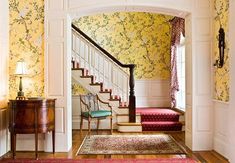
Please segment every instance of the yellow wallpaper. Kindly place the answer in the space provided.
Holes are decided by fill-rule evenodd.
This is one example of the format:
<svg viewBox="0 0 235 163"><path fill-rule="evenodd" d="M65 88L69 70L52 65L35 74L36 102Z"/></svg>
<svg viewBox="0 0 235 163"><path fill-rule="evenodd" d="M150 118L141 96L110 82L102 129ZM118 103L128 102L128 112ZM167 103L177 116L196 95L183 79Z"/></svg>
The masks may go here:
<svg viewBox="0 0 235 163"><path fill-rule="evenodd" d="M23 90L27 97L32 96L44 96L44 46L43 40L44 30L44 0L9 0L10 18L10 47L9 78L9 88L10 98L15 98L18 91L19 83L19 77L14 75L17 61L23 58L27 65L28 71L28 75L23 78Z"/></svg>
<svg viewBox="0 0 235 163"><path fill-rule="evenodd" d="M74 82L72 82L72 95L84 95L90 92L87 91L87 90L78 83Z"/></svg>
<svg viewBox="0 0 235 163"><path fill-rule="evenodd" d="M218 100L225 101L225 102L229 101L229 88L230 86L229 81L230 83L229 74L229 62L230 58L229 53L229 47L228 28L228 18L229 10L228 12L229 6L229 0L214 0L214 9L215 13L214 22L214 49L215 53L214 54L214 61L219 58L218 43L218 32L221 24L225 31L225 42L226 46L225 51L225 63L223 67L221 68L215 68L215 72L214 79L215 83L213 84L215 85L214 89L214 98Z"/></svg>
<svg viewBox="0 0 235 163"><path fill-rule="evenodd" d="M91 16L85 16L72 22L77 26L83 31L87 34L93 39L100 45L114 56L123 63L133 63L137 65L135 71L135 75L136 79L169 79L170 75L170 40L171 36L170 34L171 26L169 20L174 17L165 15L149 13L127 12L114 12L116 13L102 14Z"/></svg>

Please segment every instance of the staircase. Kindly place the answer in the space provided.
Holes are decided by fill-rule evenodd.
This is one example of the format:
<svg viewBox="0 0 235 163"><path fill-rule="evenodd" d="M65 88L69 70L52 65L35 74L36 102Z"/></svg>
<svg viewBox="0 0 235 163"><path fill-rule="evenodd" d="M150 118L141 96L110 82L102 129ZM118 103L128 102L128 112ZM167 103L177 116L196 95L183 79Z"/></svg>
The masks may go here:
<svg viewBox="0 0 235 163"><path fill-rule="evenodd" d="M86 89L90 92L94 94L98 94L99 98L106 102L109 102L110 106L112 106L114 115L114 128L117 128L119 132L133 132L152 131L178 131L182 129L182 124L179 120L180 114L171 110L161 109L154 110L138 109L136 113L136 106L134 91L134 69L135 65L131 64L123 64L102 48L78 28L72 24L72 80L79 83Z"/></svg>
<svg viewBox="0 0 235 163"><path fill-rule="evenodd" d="M114 113L116 117L116 124L117 128L120 132L124 132L128 129L128 132L138 132L142 130L140 122L140 114L136 114L134 88L134 69L135 65L131 64L123 64L106 51L97 44L78 28L72 24L72 80L81 84L85 88L92 93L97 94L104 101L109 102L113 109Z"/></svg>

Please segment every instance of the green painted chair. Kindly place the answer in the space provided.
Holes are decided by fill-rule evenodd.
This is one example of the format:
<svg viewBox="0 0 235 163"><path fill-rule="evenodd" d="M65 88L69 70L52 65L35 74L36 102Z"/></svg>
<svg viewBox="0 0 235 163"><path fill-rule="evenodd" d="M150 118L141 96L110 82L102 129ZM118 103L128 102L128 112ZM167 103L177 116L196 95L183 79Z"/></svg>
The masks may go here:
<svg viewBox="0 0 235 163"><path fill-rule="evenodd" d="M81 115L80 127L80 131L82 134L83 123L83 119L89 120L88 121L88 133L90 136L91 126L91 122L93 119L97 120L97 132L98 134L100 120L110 118L110 125L111 135L112 133L112 107L110 106L108 102L105 102L103 101L96 95L90 93L86 95L80 95L80 99ZM103 104L107 106L107 108L101 107Z"/></svg>

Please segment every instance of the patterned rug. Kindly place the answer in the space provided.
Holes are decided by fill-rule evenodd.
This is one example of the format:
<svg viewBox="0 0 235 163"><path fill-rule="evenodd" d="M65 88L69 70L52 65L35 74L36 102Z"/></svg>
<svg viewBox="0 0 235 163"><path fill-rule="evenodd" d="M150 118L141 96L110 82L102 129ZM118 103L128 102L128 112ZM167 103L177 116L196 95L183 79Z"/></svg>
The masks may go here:
<svg viewBox="0 0 235 163"><path fill-rule="evenodd" d="M157 135L94 135L88 136L84 138L83 142L78 150L77 154L134 154L138 155L149 154L186 154L184 149L170 136L165 134L161 134Z"/></svg>
<svg viewBox="0 0 235 163"><path fill-rule="evenodd" d="M0 160L0 162L7 163L197 163L196 161L190 158L159 158L155 159L79 159L81 160L75 159L45 159L33 160L27 159L9 160L11 159L5 160Z"/></svg>

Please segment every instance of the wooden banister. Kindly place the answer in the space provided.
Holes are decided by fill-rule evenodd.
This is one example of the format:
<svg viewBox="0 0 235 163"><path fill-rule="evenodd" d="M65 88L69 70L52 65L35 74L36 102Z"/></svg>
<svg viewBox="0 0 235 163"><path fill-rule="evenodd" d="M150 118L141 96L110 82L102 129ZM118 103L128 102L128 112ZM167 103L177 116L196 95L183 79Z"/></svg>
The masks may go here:
<svg viewBox="0 0 235 163"><path fill-rule="evenodd" d="M108 52L100 46L88 36L76 26L73 23L72 25L72 29L73 29L77 32L83 37L91 44L95 47L119 66L123 68L129 68L130 75L129 82L130 91L129 94L129 122L136 122L136 102L134 90L135 83L134 78L134 72L135 64L124 64L122 63L113 56Z"/></svg>

